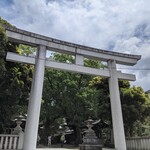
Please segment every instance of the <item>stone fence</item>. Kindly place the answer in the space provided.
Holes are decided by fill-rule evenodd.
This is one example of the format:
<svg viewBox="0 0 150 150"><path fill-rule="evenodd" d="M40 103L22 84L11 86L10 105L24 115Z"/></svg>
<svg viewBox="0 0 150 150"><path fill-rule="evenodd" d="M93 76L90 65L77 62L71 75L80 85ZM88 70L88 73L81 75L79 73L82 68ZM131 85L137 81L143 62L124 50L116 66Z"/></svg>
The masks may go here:
<svg viewBox="0 0 150 150"><path fill-rule="evenodd" d="M22 149L23 143L23 139L24 133L22 132L17 135L9 134L0 134L0 150L7 149L7 150L12 149L16 149L14 150L21 149Z"/></svg>
<svg viewBox="0 0 150 150"><path fill-rule="evenodd" d="M126 138L126 140L127 150L150 150L150 136L148 137L134 137Z"/></svg>
<svg viewBox="0 0 150 150"><path fill-rule="evenodd" d="M21 132L20 133L15 135L11 134L0 134L0 150L21 150L23 145L23 140L24 134L25 133ZM127 150L150 150L150 137L129 137L131 138L126 138L126 140ZM101 149L104 150L113 150L115 149L103 148Z"/></svg>

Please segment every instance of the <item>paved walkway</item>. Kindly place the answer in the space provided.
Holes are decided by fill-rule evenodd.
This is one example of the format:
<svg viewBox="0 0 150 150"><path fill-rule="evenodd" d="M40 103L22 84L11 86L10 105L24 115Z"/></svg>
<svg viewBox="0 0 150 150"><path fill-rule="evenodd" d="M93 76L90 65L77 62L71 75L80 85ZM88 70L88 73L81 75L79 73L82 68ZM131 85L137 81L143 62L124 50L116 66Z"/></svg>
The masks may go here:
<svg viewBox="0 0 150 150"><path fill-rule="evenodd" d="M39 148L36 150L80 150L77 148Z"/></svg>
<svg viewBox="0 0 150 150"><path fill-rule="evenodd" d="M42 147L42 146L37 148L37 150L79 150L79 148L77 147L72 146L74 145L64 145L63 149L62 147L61 149L61 145L52 145L52 147Z"/></svg>

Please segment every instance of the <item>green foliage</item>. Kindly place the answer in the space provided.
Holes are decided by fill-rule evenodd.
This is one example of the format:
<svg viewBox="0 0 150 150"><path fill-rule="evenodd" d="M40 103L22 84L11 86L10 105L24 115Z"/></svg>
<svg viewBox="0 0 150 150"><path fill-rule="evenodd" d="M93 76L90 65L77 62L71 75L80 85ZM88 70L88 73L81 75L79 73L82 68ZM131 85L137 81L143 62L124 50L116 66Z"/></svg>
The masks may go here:
<svg viewBox="0 0 150 150"><path fill-rule="evenodd" d="M22 55L29 56L30 54L34 54L36 50L36 48L33 48L33 47L21 44L20 45L16 47L16 51L20 54Z"/></svg>
<svg viewBox="0 0 150 150"><path fill-rule="evenodd" d="M44 124L49 124L48 128L49 128L51 132L54 131L58 130L58 126L56 125L57 128L54 129L52 124L56 122L58 118L65 118L68 125L73 128L76 132L77 133L76 138L77 139L76 143L80 143L81 141L81 132L79 129L83 122L90 116L97 118L97 100L96 98L97 94L97 90L92 88L93 87L89 86L89 81L93 78L90 76L86 75L67 72L50 69L46 69L45 74L43 97L42 109L41 118L42 119ZM56 53L52 56L54 60L61 62L69 63L73 63L75 58L73 56L62 54ZM92 61L88 64L94 64L93 68L95 65L100 66L96 63L98 62L92 62ZM49 130L46 127L45 128L45 130ZM86 60L86 63L88 63L88 60Z"/></svg>
<svg viewBox="0 0 150 150"><path fill-rule="evenodd" d="M56 123L58 118L66 118L67 124L71 127L76 131L80 131L76 127L80 127L85 120L90 116L96 119L100 118L106 122L109 122L111 128L111 110L109 92L108 79L101 77L93 77L81 74L71 73L66 72L62 71L58 71L51 69L46 69L44 85L43 102L42 108L48 121L47 124L49 124L48 128L55 132L58 128L59 123ZM136 129L137 127L135 126L138 121L142 122L144 118L147 116L149 108L148 97L144 93L142 89L138 87L130 87L130 83L127 81L119 80L120 91L120 95L122 103L123 115L124 118L126 135L133 134L137 133ZM56 60L60 62L70 63L74 63L75 59L73 56L62 54L55 53L52 57ZM86 66L92 66L94 68L106 67L99 62L86 59L85 58L84 62ZM51 128L54 126L53 123L57 124L56 128ZM80 137L78 135L76 138ZM144 113L144 117L142 117Z"/></svg>
<svg viewBox="0 0 150 150"><path fill-rule="evenodd" d="M65 63L74 63L75 59L76 58L71 55L69 55L58 53L54 53L53 52L52 57L55 61L57 61Z"/></svg>
<svg viewBox="0 0 150 150"><path fill-rule="evenodd" d="M5 75L3 74L6 69L5 66L5 62L4 58L5 54L5 50L7 41L7 38L4 30L0 25L0 68L1 76Z"/></svg>
<svg viewBox="0 0 150 150"><path fill-rule="evenodd" d="M1 28L3 26L11 27L15 27L13 26L5 20L0 17L0 24Z"/></svg>
<svg viewBox="0 0 150 150"><path fill-rule="evenodd" d="M101 119L106 122L110 122L108 123L111 124L111 108L110 103L109 92L108 79L103 77L97 76L98 77L94 77L90 82L90 86L95 87L95 88L97 91L97 104L98 104L96 109L97 111L97 118Z"/></svg>
<svg viewBox="0 0 150 150"><path fill-rule="evenodd" d="M91 60L86 58L85 60L84 58L84 66L88 67L97 68L105 68L106 66L99 61L97 60Z"/></svg>
<svg viewBox="0 0 150 150"><path fill-rule="evenodd" d="M137 123L138 122L143 123L148 114L147 113L148 109L147 109L150 105L150 101L148 97L145 93L141 87L137 87L133 86L133 87L126 89L128 88L125 88L121 89L121 93L122 105L124 121L125 125L126 135L129 136L137 135L138 133L135 132L136 128L135 126Z"/></svg>
<svg viewBox="0 0 150 150"><path fill-rule="evenodd" d="M0 18L0 73L0 122L0 133L4 133L6 128L11 126L11 120L13 115L21 113L26 113L27 104L28 102L27 97L28 99L31 83L32 77L31 79L33 67L26 65L17 63L7 62L6 59L6 55L8 50L12 52L17 52L16 49L17 44L9 42L8 43L7 37L5 33L5 31L2 26L3 25L12 26L4 20Z"/></svg>
<svg viewBox="0 0 150 150"><path fill-rule="evenodd" d="M144 124L145 118L147 118L149 116L150 112L150 100L141 87L134 87L136 86L130 87L129 81L119 80L120 94L121 101L122 105L123 116L125 129L125 132L127 136L139 135L140 132L138 132L137 127L139 130L141 126L142 129L142 124ZM96 87L97 90L99 90L99 99L101 99L99 102L99 112L98 110L99 117L107 121L111 122L111 115L110 108L111 108L109 99L109 95L108 78L96 77L90 82L90 85ZM106 117L107 115L107 119Z"/></svg>

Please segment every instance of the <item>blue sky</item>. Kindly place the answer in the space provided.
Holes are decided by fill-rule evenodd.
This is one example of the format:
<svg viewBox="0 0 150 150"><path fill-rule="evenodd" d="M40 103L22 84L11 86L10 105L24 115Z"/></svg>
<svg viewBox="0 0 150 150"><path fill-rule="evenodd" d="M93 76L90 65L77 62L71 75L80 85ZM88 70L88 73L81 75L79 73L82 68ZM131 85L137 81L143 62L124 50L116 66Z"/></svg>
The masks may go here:
<svg viewBox="0 0 150 150"><path fill-rule="evenodd" d="M51 37L81 44L107 50L120 52L125 53L142 55L142 58L134 68L135 70L123 69L124 72L133 73L137 76L137 81L131 84L133 85L141 86L145 91L150 89L150 25L150 10L149 8L150 4L150 0L24 0L0 0L0 16L5 19L12 24L19 28ZM129 68L128 66L124 66L125 68Z"/></svg>

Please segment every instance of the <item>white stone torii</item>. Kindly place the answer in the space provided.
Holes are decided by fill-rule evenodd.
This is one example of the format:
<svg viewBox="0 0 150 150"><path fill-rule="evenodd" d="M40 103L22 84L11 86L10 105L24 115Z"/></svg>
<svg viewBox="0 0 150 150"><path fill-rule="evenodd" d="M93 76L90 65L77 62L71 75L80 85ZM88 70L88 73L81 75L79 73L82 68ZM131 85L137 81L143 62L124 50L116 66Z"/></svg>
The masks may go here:
<svg viewBox="0 0 150 150"><path fill-rule="evenodd" d="M5 27L8 38L8 40L16 43L25 44L38 47L36 57L37 58L22 56L15 53L8 52L6 60L11 61L31 64L35 66L32 84L30 97L28 107L27 118L25 130L25 135L24 139L23 150L36 150L36 145L38 128L40 111L42 94L45 67L48 67L56 69L69 71L92 75L108 77L109 79L109 86L111 107L113 127L115 150L126 150L126 146L124 130L120 98L118 82L118 79L123 79L133 81L135 81L135 75L127 74L123 73L116 68L116 64L128 65L132 66L136 64L141 57L140 55L132 55L115 52L107 51L89 47L63 41L47 37L19 29L15 28L11 28ZM50 50L63 53L74 55L76 58L75 64L70 64L51 61L46 59L46 50ZM107 62L108 66L108 69L97 69L88 67L84 67L84 58L94 59Z"/></svg>

